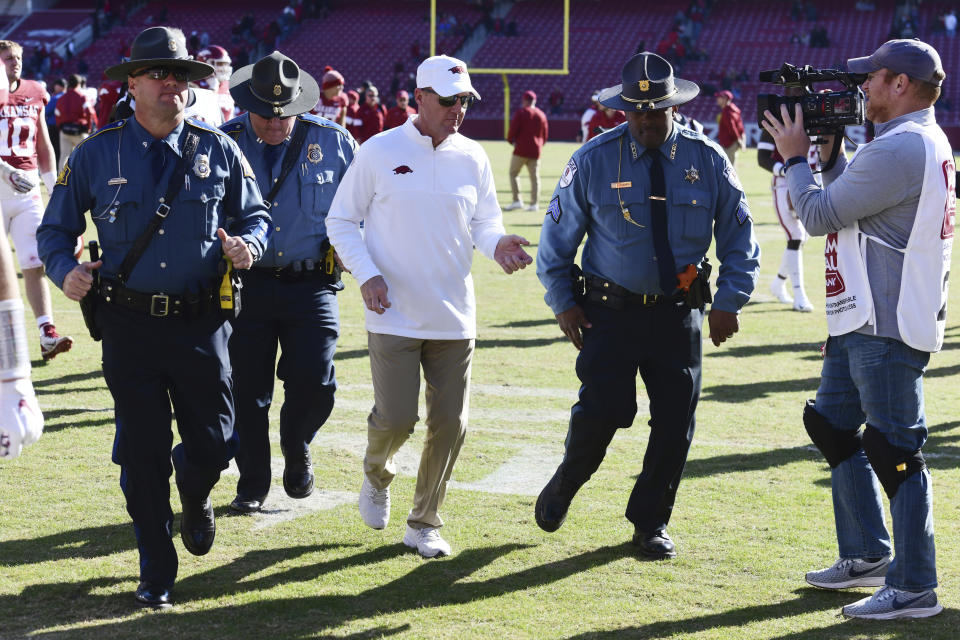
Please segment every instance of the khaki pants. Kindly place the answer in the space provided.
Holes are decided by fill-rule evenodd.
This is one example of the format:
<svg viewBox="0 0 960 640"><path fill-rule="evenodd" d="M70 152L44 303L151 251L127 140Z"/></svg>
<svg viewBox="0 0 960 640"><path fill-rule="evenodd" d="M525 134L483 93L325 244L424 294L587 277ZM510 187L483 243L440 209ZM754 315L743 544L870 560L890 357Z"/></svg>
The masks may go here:
<svg viewBox="0 0 960 640"><path fill-rule="evenodd" d="M531 185L531 198L529 204L534 205L538 205L540 185L539 165L540 163L539 158L526 158L516 155L512 155L509 173L511 187L514 202L520 201L520 192L518 176L524 166L526 166L530 175Z"/></svg>
<svg viewBox="0 0 960 640"><path fill-rule="evenodd" d="M407 520L412 528L439 527L444 523L437 513L444 500L446 488L465 436L469 401L469 386L474 340L431 340L372 333L367 334L375 404L368 418L368 442L363 465L366 477L375 488L382 489L388 486L396 475L395 454L409 437L420 418L417 414L421 365L426 383L427 434L421 458L414 497L414 503Z"/></svg>
<svg viewBox="0 0 960 640"><path fill-rule="evenodd" d="M90 135L86 133L75 135L71 135L60 131L60 153L58 165L58 171L61 170L75 147Z"/></svg>
<svg viewBox="0 0 960 640"><path fill-rule="evenodd" d="M735 166L736 157L738 152L742 145L738 140L730 145L724 148L724 150L731 164Z"/></svg>

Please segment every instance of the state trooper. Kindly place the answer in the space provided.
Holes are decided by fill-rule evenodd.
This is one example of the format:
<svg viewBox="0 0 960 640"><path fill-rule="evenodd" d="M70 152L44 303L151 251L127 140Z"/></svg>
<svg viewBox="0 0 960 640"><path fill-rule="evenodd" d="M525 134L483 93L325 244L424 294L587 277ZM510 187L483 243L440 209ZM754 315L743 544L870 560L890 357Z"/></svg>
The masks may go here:
<svg viewBox="0 0 960 640"><path fill-rule="evenodd" d="M103 373L115 403L116 430L112 458L121 467L120 482L133 523L140 557L140 582L134 597L141 606L168 609L178 566L177 552L171 539L173 528L169 478L174 468L182 507L180 531L184 547L194 555L207 554L215 537L215 520L209 493L232 456L235 445L233 396L228 347L231 330L219 291L228 260L236 270L248 268L263 254L271 223L250 166L232 140L220 131L183 117L188 81L209 76L214 69L189 57L182 31L154 26L135 37L129 61L108 68L105 73L113 80L126 80L136 100L135 115L107 126L78 145L61 171L37 235L40 254L49 275L71 300L81 301L92 333L102 336ZM85 231L85 212L89 210L102 246L102 259L79 263L74 256L75 238ZM172 451L171 404L175 413L181 441ZM233 300L229 289L224 304Z"/></svg>
<svg viewBox="0 0 960 640"><path fill-rule="evenodd" d="M282 485L291 498L306 498L315 488L309 445L332 411L336 384L333 360L339 329L339 311L336 293L344 287L326 232L325 219L332 199L358 145L342 126L308 113L316 104L321 93L316 80L285 55L275 52L232 74L230 91L237 105L248 112L221 127L236 141L252 165L269 205L274 226L269 247L256 267L243 274L243 306L235 323L230 345L237 402L238 463L240 477L230 509L238 514L260 511L271 484L270 446L268 413L272 402L277 346L282 350L276 375L284 382L284 402L280 414L280 443L285 462Z"/></svg>
<svg viewBox="0 0 960 640"><path fill-rule="evenodd" d="M553 532L562 525L574 495L599 466L616 429L630 427L636 414L636 377L638 369L650 399L650 435L642 469L629 500L625 515L635 526L633 542L641 555L656 559L676 556L675 546L666 531L695 427L695 411L701 387L702 327L705 302L710 301L708 252L712 231L721 263L709 317L710 337L717 347L739 330L738 312L747 302L758 277L760 253L744 191L722 148L701 134L674 124L673 112L700 92L696 84L674 77L670 63L655 54L644 52L631 57L622 69L623 83L600 92L599 104L627 112L627 122L592 139L575 152L562 173L544 219L537 259L537 273L546 290L545 300L556 315L560 327L579 351L576 370L582 383L578 401L572 408L563 461L536 501L535 516L540 528ZM582 272L573 263L585 235Z"/></svg>

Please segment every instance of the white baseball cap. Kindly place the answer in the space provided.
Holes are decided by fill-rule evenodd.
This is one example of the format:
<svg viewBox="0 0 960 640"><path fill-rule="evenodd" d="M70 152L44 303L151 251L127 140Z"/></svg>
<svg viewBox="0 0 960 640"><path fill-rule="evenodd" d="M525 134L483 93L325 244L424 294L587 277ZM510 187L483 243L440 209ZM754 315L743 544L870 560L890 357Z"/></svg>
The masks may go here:
<svg viewBox="0 0 960 640"><path fill-rule="evenodd" d="M470 92L476 99L480 100L480 95L472 86L467 69L467 65L461 60L444 55L428 57L418 67L416 80L418 88L431 88L439 95L445 97L456 95L465 92Z"/></svg>

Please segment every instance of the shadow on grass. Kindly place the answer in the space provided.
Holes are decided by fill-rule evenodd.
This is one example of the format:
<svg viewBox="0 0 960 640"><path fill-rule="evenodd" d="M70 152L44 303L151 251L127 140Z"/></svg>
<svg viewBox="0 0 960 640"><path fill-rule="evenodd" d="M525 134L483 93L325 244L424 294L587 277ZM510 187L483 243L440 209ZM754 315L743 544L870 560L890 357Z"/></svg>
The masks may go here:
<svg viewBox="0 0 960 640"><path fill-rule="evenodd" d="M491 325L495 328L523 328L543 326L554 326L558 323L555 318L542 318L544 319L528 320L519 320L495 325Z"/></svg>
<svg viewBox="0 0 960 640"><path fill-rule="evenodd" d="M476 340L476 349L494 348L498 347L527 348L539 347L559 343L568 342L568 338L564 334L549 338L522 338L500 339L486 339Z"/></svg>
<svg viewBox="0 0 960 640"><path fill-rule="evenodd" d="M49 387L60 385L64 385L79 381L96 379L101 381L103 378L102 372L99 368L92 371L81 373L69 374L47 379L35 379L33 383L35 390L43 389Z"/></svg>
<svg viewBox="0 0 960 640"><path fill-rule="evenodd" d="M683 474L684 478L719 476L731 472L748 472L764 470L802 461L815 461L822 460L822 456L810 445L755 452L751 453L739 453L687 460Z"/></svg>
<svg viewBox="0 0 960 640"><path fill-rule="evenodd" d="M70 530L46 536L0 542L0 566L16 566L70 559L85 559L101 557L135 548L135 541L132 523L126 522L116 524Z"/></svg>
<svg viewBox="0 0 960 640"><path fill-rule="evenodd" d="M545 586L633 554L628 544L605 547L486 580L471 580L472 575L511 553L528 549L534 545L513 543L463 551L448 559L420 562L418 567L388 582L355 594L329 594L269 600L264 592L255 601L169 615L150 615L90 625L90 621L129 615L133 609L132 593L121 598L90 593L103 580L89 580L73 584L37 585L26 588L21 595L0 597L0 610L30 602L42 608L45 628L85 622L84 633L96 638L124 638L162 635L177 638L193 630L216 629L235 635L238 630L282 616L285 627L302 630L294 637L313 638L349 623L375 616L408 612L411 617L431 614L426 609L460 605ZM258 576L267 568L323 547L307 547L253 551L226 565L184 579L174 587L174 602L214 601L294 583L308 584L319 576L348 569L374 565L411 552L402 545L397 544L312 564ZM85 597L89 605L68 607L55 599L50 607L51 598L66 591ZM364 638L409 630L407 624L393 629L374 628L348 637ZM42 638L66 638L75 636L76 629L36 633Z"/></svg>
<svg viewBox="0 0 960 640"><path fill-rule="evenodd" d="M788 343L730 346L725 346L721 349L705 353L704 357L746 357L770 355L781 353L802 354L798 356L805 359L809 355L814 355L817 359L821 359L820 352L820 343L800 342L802 343Z"/></svg>
<svg viewBox="0 0 960 640"><path fill-rule="evenodd" d="M819 386L820 378L815 377L790 380L772 381L762 381L740 384L729 384L705 386L700 400L735 403L768 397L775 394L784 393L806 393L811 396Z"/></svg>
<svg viewBox="0 0 960 640"><path fill-rule="evenodd" d="M812 588L802 588L793 592L798 596L791 600L748 606L718 613L676 620L664 621L601 632L588 632L568 637L567 640L657 639L667 637L681 637L728 628L728 632L725 637L737 638L742 626L749 625L756 627L768 622L772 625L781 626L786 618L835 609L837 613L837 623L828 627L809 629L783 635L764 635L772 640L838 640L873 637L875 633L882 632L884 638L895 640L914 640L931 637L924 630L925 621L913 620L908 626L902 623L886 623L874 621L844 620L839 614L841 607L858 598L857 594L825 591ZM946 610L938 618L934 618L938 629L945 629L943 616L956 617L956 611ZM944 632L943 638L950 637Z"/></svg>
<svg viewBox="0 0 960 640"><path fill-rule="evenodd" d="M105 411L85 409L75 409L65 408L49 410L42 409L44 417L44 433L53 433L68 428L112 425L114 421L114 413L112 409ZM72 416L76 416L83 414L93 414L93 417L80 421L69 418Z"/></svg>

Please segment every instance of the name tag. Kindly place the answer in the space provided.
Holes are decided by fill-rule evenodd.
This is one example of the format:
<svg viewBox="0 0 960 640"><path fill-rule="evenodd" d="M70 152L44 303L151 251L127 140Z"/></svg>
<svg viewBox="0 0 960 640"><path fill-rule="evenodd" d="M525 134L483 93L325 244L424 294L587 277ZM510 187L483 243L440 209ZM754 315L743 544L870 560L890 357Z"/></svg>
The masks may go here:
<svg viewBox="0 0 960 640"><path fill-rule="evenodd" d="M613 189L624 188L628 188L632 187L632 181L625 181L623 182L611 182L611 188Z"/></svg>

